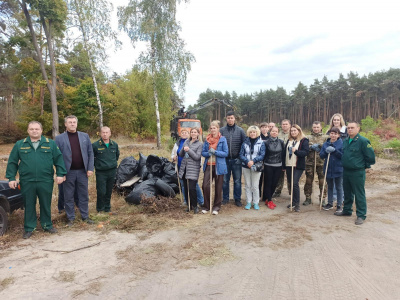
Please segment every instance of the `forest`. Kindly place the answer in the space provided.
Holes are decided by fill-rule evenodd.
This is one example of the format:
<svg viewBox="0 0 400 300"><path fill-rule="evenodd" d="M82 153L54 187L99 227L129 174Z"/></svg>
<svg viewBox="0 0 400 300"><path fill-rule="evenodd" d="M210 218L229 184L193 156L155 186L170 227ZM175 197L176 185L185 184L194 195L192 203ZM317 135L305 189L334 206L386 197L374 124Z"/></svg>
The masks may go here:
<svg viewBox="0 0 400 300"><path fill-rule="evenodd" d="M196 105L189 107L191 109L213 97L231 100L235 105L242 123L250 125L268 121L278 123L285 118L289 119L303 127L310 128L313 121L317 120L327 124L334 113L340 112L346 121L354 120L359 122L367 116L377 119L382 118L400 118L400 69L392 69L385 71L379 71L362 76L350 70L346 77L340 74L337 80L328 79L326 75L321 79L315 79L313 84L307 86L300 81L292 91L288 91L281 87L274 89L267 89L239 95L234 91L230 93L208 89L199 95ZM206 124L211 119L221 119L226 109L219 107L213 107L198 113L198 117Z"/></svg>
<svg viewBox="0 0 400 300"><path fill-rule="evenodd" d="M180 96L184 90L186 77L195 61L193 54L186 50L184 41L179 37L180 25L175 18L176 7L181 1L130 0L127 6L117 8L119 29L127 33L134 45L137 41L147 42L147 48L140 55L136 64L125 74L110 73L106 66L108 48L119 49L118 31L112 29L110 17L114 8L110 1L102 0L96 1L90 0L9 0L0 2L0 143L10 143L24 136L27 122L36 119L44 124L44 135L53 136L63 131L63 117L73 114L79 118L79 129L94 135L104 123L112 128L114 133L134 138L155 138L160 142L161 136L168 136L170 121L184 102ZM187 108L191 109L212 98L228 99L234 104L241 124L257 124L264 121L279 123L281 119L287 118L305 128L310 128L313 121L318 120L327 124L334 113L341 112L346 120L360 121L368 116L374 119L400 118L400 69L393 68L362 75L350 70L347 75L339 74L337 79L324 77L316 79L308 86L300 81L292 91L279 87L239 94L234 91L214 90L204 87L204 92L199 95L196 104ZM197 115L206 130L211 119L223 120L226 109L218 105L199 111Z"/></svg>

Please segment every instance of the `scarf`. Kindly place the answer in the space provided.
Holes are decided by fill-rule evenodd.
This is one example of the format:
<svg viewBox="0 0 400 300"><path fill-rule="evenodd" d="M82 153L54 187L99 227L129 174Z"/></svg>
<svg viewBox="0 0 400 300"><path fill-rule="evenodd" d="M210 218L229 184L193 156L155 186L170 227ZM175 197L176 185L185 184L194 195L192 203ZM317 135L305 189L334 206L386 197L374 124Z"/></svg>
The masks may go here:
<svg viewBox="0 0 400 300"><path fill-rule="evenodd" d="M221 136L221 135L222 134L218 133L217 137L215 137L210 134L207 135L206 139L209 144L209 149L212 148L216 150L217 146L218 143ZM212 165L216 165L215 159L212 164ZM209 162L208 160L207 165L210 165L210 161Z"/></svg>

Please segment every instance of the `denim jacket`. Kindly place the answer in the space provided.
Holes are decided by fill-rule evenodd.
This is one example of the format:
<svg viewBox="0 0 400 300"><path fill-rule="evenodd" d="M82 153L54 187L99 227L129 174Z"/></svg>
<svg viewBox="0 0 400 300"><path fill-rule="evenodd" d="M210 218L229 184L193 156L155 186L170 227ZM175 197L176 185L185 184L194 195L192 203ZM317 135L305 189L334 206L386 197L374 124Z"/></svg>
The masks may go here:
<svg viewBox="0 0 400 300"><path fill-rule="evenodd" d="M240 152L239 156L242 162L242 166L246 168L248 168L247 163L251 160L255 163L259 162L264 160L265 152L265 144L263 140L259 137L257 141L255 142L254 147L254 152L251 157L253 157L250 159L251 144L250 139L248 136L243 143Z"/></svg>
<svg viewBox="0 0 400 300"><path fill-rule="evenodd" d="M228 173L227 169L226 160L225 158L227 157L229 153L227 141L225 137L221 136L218 142L217 147L215 154L216 162L216 175L223 175ZM208 153L209 148L209 144L205 139L203 146L202 152L202 156L206 158L205 159L203 166L203 171L205 172L208 160L210 156L209 151Z"/></svg>

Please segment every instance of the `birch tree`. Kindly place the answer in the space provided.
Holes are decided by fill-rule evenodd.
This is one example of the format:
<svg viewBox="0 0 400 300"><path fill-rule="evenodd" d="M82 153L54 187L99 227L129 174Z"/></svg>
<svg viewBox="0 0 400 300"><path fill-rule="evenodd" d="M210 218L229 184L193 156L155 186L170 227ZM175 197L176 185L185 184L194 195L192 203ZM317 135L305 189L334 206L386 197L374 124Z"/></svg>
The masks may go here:
<svg viewBox="0 0 400 300"><path fill-rule="evenodd" d="M161 130L159 106L159 95L160 85L165 84L166 77L170 77L173 83L177 85L179 90L183 91L186 81L187 74L191 68L191 63L195 60L193 55L189 52L185 50L185 43L179 35L181 27L176 18L177 5L188 0L130 0L127 6L118 8L119 28L125 31L130 38L133 45L140 41L147 43L147 49L141 53L138 60L139 64L143 69L147 69L151 75L153 84L154 103L156 110L157 132L157 147L161 148Z"/></svg>
<svg viewBox="0 0 400 300"><path fill-rule="evenodd" d="M57 79L55 55L54 44L54 35L61 35L65 28L65 23L67 15L67 8L66 3L62 0L19 0L18 2L24 14L30 34L35 52L33 58L39 63L42 76L45 81L50 94L52 115L52 134L53 138L59 134L59 122L57 100L56 92L57 90ZM50 70L47 69L45 60L43 59L42 50L38 42L33 23L37 21L39 22L44 33L47 43L48 54L49 58ZM35 10L39 16L38 20L33 19L32 10Z"/></svg>
<svg viewBox="0 0 400 300"><path fill-rule="evenodd" d="M99 127L103 127L103 112L98 85L96 79L96 65L100 62L104 63L107 59L106 50L112 40L118 48L120 43L117 37L117 33L113 30L112 30L110 17L113 10L113 5L105 0L70 0L68 4L70 13L69 20L70 24L78 28L81 35L80 39L87 54L96 96L99 113Z"/></svg>

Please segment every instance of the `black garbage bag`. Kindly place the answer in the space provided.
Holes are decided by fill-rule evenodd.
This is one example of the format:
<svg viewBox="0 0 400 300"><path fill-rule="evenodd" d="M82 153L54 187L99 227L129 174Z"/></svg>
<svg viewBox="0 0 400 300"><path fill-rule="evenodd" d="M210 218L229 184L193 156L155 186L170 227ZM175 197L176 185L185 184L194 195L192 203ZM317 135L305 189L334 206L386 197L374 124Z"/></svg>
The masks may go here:
<svg viewBox="0 0 400 300"><path fill-rule="evenodd" d="M123 159L117 169L116 178L117 186L118 186L123 183L130 179L136 175L137 175L139 165L137 160L132 156Z"/></svg>
<svg viewBox="0 0 400 300"><path fill-rule="evenodd" d="M148 175L148 171L146 166L147 156L146 156L141 153L139 153L139 160L138 164L139 164L138 174L137 174L141 179L141 180L145 181L146 180Z"/></svg>
<svg viewBox="0 0 400 300"><path fill-rule="evenodd" d="M178 185L178 178L174 163L167 161L164 165L163 171L163 175L161 178L162 180L171 185L179 186Z"/></svg>
<svg viewBox="0 0 400 300"><path fill-rule="evenodd" d="M155 185L159 194L166 197L175 197L176 194L175 193L172 187L162 180L161 179L157 179L155 183Z"/></svg>
<svg viewBox="0 0 400 300"><path fill-rule="evenodd" d="M161 158L155 155L149 155L147 158L146 163L146 167L149 173L157 177L161 178L163 174L164 163L162 159L162 156Z"/></svg>
<svg viewBox="0 0 400 300"><path fill-rule="evenodd" d="M146 197L152 197L157 195L158 194L158 190L156 186L156 179L151 179L144 181L141 183L136 185L134 189L132 191L125 199L129 204L136 204L136 205L140 204L142 194Z"/></svg>

